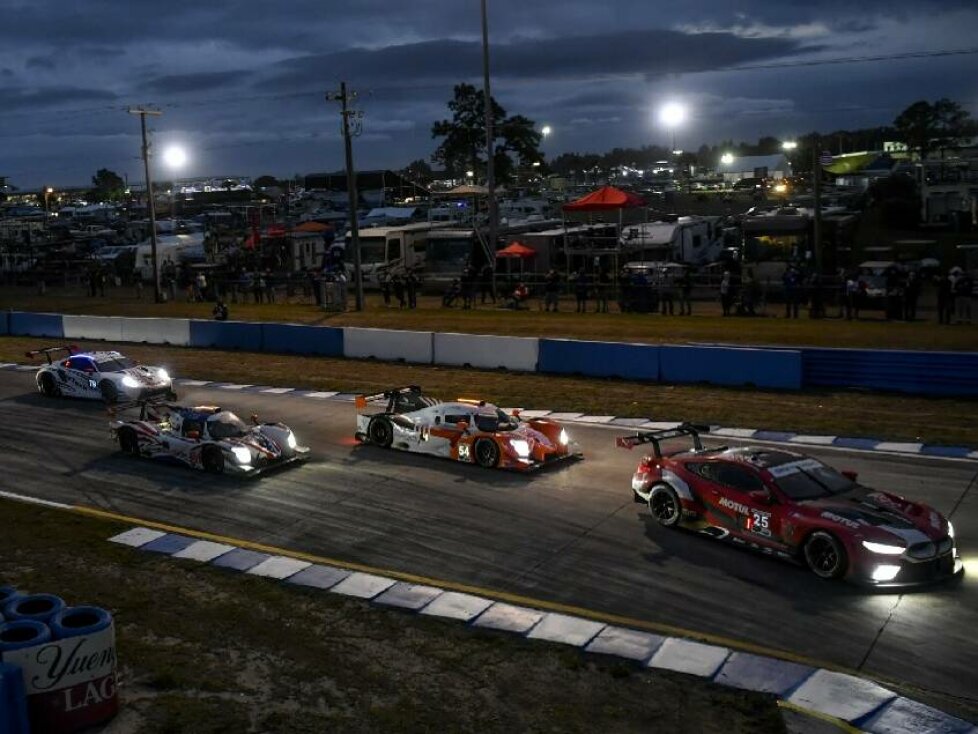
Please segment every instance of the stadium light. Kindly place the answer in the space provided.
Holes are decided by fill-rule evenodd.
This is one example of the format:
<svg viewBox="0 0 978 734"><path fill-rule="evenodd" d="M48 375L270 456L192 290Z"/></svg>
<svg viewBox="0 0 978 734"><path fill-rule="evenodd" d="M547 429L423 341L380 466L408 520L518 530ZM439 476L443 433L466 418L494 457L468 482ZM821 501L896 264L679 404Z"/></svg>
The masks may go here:
<svg viewBox="0 0 978 734"><path fill-rule="evenodd" d="M165 150L163 156L164 161L169 168L181 168L186 164L187 158L186 152L181 146L172 145Z"/></svg>
<svg viewBox="0 0 978 734"><path fill-rule="evenodd" d="M792 151L798 148L798 143L795 141L783 141L782 146L783 150L788 151Z"/></svg>
<svg viewBox="0 0 978 734"><path fill-rule="evenodd" d="M730 165L734 162L735 158L733 154L729 153L724 153L720 160L722 164L726 165Z"/></svg>

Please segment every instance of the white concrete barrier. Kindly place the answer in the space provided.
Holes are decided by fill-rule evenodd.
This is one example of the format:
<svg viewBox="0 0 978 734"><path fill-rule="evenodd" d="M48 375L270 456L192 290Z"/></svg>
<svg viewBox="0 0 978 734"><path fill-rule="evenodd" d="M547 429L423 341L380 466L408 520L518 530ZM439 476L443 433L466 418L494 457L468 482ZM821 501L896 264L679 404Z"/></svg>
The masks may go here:
<svg viewBox="0 0 978 734"><path fill-rule="evenodd" d="M84 339L103 340L113 342L122 342L122 320L117 317L87 316L80 315L62 315L64 334L65 339Z"/></svg>
<svg viewBox="0 0 978 734"><path fill-rule="evenodd" d="M129 342L139 342L155 344L168 344L178 346L188 346L190 342L190 321L186 319L152 318L122 318L122 340Z"/></svg>
<svg viewBox="0 0 978 734"><path fill-rule="evenodd" d="M522 371L536 371L539 353L539 339L535 338L445 333L435 333L433 339L434 348L433 361L437 364L460 365L491 369L500 368Z"/></svg>
<svg viewBox="0 0 978 734"><path fill-rule="evenodd" d="M374 358L382 360L402 360L407 362L431 364L433 355L432 332L422 332L352 327L344 327L343 353L346 358Z"/></svg>

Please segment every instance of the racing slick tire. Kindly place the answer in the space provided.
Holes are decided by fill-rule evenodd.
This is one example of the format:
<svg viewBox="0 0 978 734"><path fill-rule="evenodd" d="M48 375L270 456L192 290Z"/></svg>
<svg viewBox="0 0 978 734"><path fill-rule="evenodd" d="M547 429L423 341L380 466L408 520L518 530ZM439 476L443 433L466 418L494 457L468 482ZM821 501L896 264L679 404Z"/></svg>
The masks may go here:
<svg viewBox="0 0 978 734"><path fill-rule="evenodd" d="M60 393L55 380L53 376L48 373L41 374L40 383L40 390L46 397L57 397Z"/></svg>
<svg viewBox="0 0 978 734"><path fill-rule="evenodd" d="M368 437L371 443L384 448L389 448L393 440L393 429L389 420L383 417L377 417L370 422L368 428Z"/></svg>
<svg viewBox="0 0 978 734"><path fill-rule="evenodd" d="M500 451L496 442L490 439L483 438L476 441L473 447L476 463L485 468L493 468L497 466L500 458Z"/></svg>
<svg viewBox="0 0 978 734"><path fill-rule="evenodd" d="M653 487L648 500L649 510L656 522L665 527L675 527L679 522L682 516L682 507L679 497L673 488L666 484L658 484Z"/></svg>
<svg viewBox="0 0 978 734"><path fill-rule="evenodd" d="M118 431L118 439L120 448L123 453L133 456L139 456L140 452L138 440L135 430L131 428L124 428Z"/></svg>
<svg viewBox="0 0 978 734"><path fill-rule="evenodd" d="M209 446L203 449L201 456L201 461L204 471L214 474L223 474L225 470L225 458L222 450L216 446Z"/></svg>
<svg viewBox="0 0 978 734"><path fill-rule="evenodd" d="M99 389L105 403L109 404L113 404L117 402L119 397L119 391L115 384L108 380L102 380L99 384Z"/></svg>
<svg viewBox="0 0 978 734"><path fill-rule="evenodd" d="M843 576L848 566L848 556L842 543L833 535L824 531L816 531L807 538L803 547L804 558L809 568L819 577L825 579L834 579Z"/></svg>

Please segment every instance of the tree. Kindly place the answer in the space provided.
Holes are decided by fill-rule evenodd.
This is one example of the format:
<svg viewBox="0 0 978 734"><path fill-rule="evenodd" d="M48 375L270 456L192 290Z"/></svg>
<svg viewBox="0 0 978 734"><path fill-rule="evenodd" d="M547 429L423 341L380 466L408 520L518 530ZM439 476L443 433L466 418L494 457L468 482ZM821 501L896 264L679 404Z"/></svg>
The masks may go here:
<svg viewBox="0 0 978 734"><path fill-rule="evenodd" d="M254 180L254 184L255 188L260 189L271 187L279 186L279 181L274 176L268 175L263 175Z"/></svg>
<svg viewBox="0 0 978 734"><path fill-rule="evenodd" d="M92 193L93 197L101 201L107 201L120 200L124 197L125 183L123 179L113 171L103 168L98 170L92 178L92 183L94 187Z"/></svg>
<svg viewBox="0 0 978 734"><path fill-rule="evenodd" d="M936 150L942 152L949 147L953 146L972 129L972 122L968 113L958 104L943 97L932 104L924 100L915 102L903 111L894 122L894 126L901 141L907 144L910 150L916 152L921 159L925 159L929 153Z"/></svg>
<svg viewBox="0 0 978 734"><path fill-rule="evenodd" d="M433 178L433 172L431 166L423 159L417 159L406 166L402 172L406 178L422 185L425 185L431 182Z"/></svg>
<svg viewBox="0 0 978 734"><path fill-rule="evenodd" d="M447 104L453 119L435 122L432 127L432 138L444 138L432 156L432 160L443 165L450 174L458 176L469 170L477 174L485 170L486 152L485 108L484 94L469 84L463 83L455 86L453 99ZM495 153L494 158L496 176L499 181L507 181L512 177L516 166L531 166L535 162L543 163L543 156L539 150L542 134L534 128L536 123L522 115L506 116L506 112L494 99L490 98L493 124Z"/></svg>

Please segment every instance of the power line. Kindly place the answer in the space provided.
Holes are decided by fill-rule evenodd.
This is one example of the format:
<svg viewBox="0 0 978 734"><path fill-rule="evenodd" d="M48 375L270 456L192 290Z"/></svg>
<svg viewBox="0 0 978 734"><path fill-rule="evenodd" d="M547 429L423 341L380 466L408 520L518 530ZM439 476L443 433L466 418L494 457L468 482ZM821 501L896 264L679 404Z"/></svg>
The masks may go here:
<svg viewBox="0 0 978 734"><path fill-rule="evenodd" d="M737 66L725 68L703 69L696 69L678 73L734 72L748 70L758 70L845 64L928 58L935 58L978 54L978 47L973 48L938 51L922 51L883 55L846 57L783 62Z"/></svg>

